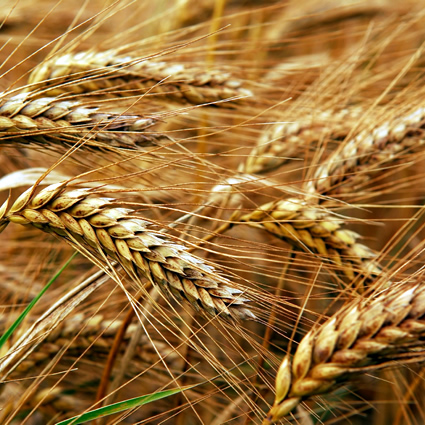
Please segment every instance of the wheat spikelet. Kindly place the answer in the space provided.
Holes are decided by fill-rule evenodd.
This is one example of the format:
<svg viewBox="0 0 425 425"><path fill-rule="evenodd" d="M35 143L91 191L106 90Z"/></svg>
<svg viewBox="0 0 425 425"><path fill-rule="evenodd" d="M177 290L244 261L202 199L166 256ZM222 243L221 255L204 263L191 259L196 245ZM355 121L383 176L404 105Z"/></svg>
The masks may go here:
<svg viewBox="0 0 425 425"><path fill-rule="evenodd" d="M398 159L398 153L404 150L422 146L423 142L422 136L425 119L425 108L420 107L409 114L397 117L371 130L365 129L352 139L346 142L340 150L336 150L316 171L313 179L306 184L306 188L311 194L332 195L341 191L352 191L356 185L363 184L368 178L368 174L379 166L385 165Z"/></svg>
<svg viewBox="0 0 425 425"><path fill-rule="evenodd" d="M243 216L240 220L255 227L259 227L280 238L296 246L325 258L343 271L344 275L351 281L358 275L362 275L370 279L382 275L382 269L375 260L376 254L366 246L357 242L359 235L351 230L341 228L341 220L332 216L324 210L300 198L293 198L284 200L271 202L263 205L255 211Z"/></svg>
<svg viewBox="0 0 425 425"><path fill-rule="evenodd" d="M79 101L65 101L52 97L34 99L28 94L20 94L10 98L2 100L0 104L0 146L27 146L34 144L46 148L61 146L71 146L82 140L85 146L97 149L106 149L123 148L132 150L151 145L160 138L156 135L143 132L155 123L155 119L141 116L102 112L96 107L86 107Z"/></svg>
<svg viewBox="0 0 425 425"><path fill-rule="evenodd" d="M423 359L423 338L425 334L425 287L421 283L404 283L390 288L375 298L354 301L323 325L309 332L300 343L291 364L288 358L284 359L279 369L276 380L276 397L275 402L264 424L273 423L289 413L304 399L313 395L329 392L350 379L353 374L366 371L368 366L379 368L391 365L391 360L396 360L399 355L403 362L412 359Z"/></svg>
<svg viewBox="0 0 425 425"><path fill-rule="evenodd" d="M33 71L29 78L29 84L40 83L38 88L46 90L48 95L58 95L64 93L80 94L97 91L101 94L115 88L113 96L124 96L143 93L152 88L154 93L160 93L168 100L194 104L210 103L233 98L251 96L251 91L242 87L242 81L231 77L228 72L193 67L182 64L177 64L147 60L137 60L130 56L117 56L115 51L96 52L89 52L69 53L62 56L45 61ZM230 107L229 102L220 102L217 106Z"/></svg>
<svg viewBox="0 0 425 425"><path fill-rule="evenodd" d="M350 132L351 128L350 124L356 120L362 112L360 108L354 107L350 107L337 112L327 111L315 114L314 119L275 124L266 129L260 137L257 145L252 151L243 167L243 171L250 174L254 173L258 174L270 171L279 167L287 162L291 157L295 156L301 151L311 144L319 141L326 136L336 139L342 139Z"/></svg>
<svg viewBox="0 0 425 425"><path fill-rule="evenodd" d="M242 291L235 288L230 281L218 275L212 267L206 264L200 259L188 253L183 245L162 234L147 222L135 214L133 210L113 207L114 199L93 196L91 189L81 189L65 192L65 184L54 184L33 195L36 187L32 187L22 194L7 212L7 202L0 208L0 230L5 228L8 222L32 225L62 238L73 245L90 251L97 258L103 260L107 255L120 263L126 272L134 279L145 278L160 288L163 293L179 300L185 299L196 309L212 315L219 314L229 318L255 318L245 304L249 301L241 296Z"/></svg>

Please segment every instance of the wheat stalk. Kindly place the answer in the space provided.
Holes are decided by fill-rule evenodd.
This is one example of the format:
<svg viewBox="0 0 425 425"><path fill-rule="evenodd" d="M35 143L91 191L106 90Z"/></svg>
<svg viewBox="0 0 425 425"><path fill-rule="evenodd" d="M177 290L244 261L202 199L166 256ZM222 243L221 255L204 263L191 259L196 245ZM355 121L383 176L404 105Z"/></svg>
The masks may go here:
<svg viewBox="0 0 425 425"><path fill-rule="evenodd" d="M26 147L30 145L36 145L46 148L51 148L61 146L69 147L84 142L84 146L93 148L110 150L115 148L134 149L155 144L161 136L144 132L156 122L154 118L123 114L102 112L97 107L88 107L78 101L65 101L52 97L33 99L30 94L20 94L0 101L0 146Z"/></svg>
<svg viewBox="0 0 425 425"><path fill-rule="evenodd" d="M425 288L422 282L416 283L403 283L390 287L378 296L363 300L354 300L344 309L339 311L324 324L309 332L301 341L291 362L287 356L279 367L276 379L276 398L264 424L274 423L292 411L302 400L314 395L327 393L348 381L352 375L370 370L371 365L375 369L394 365L392 361L399 358L403 361L423 359L423 338L425 334Z"/></svg>
<svg viewBox="0 0 425 425"><path fill-rule="evenodd" d="M34 195L36 186L31 187L18 198L7 212L7 200L0 210L0 231L6 227L9 222L35 226L66 241L84 252L88 251L103 262L107 256L119 262L131 278L137 282L141 278L147 279L172 298L187 301L196 309L214 316L221 315L228 318L243 319L255 317L245 304L249 301L242 296L242 291L238 289L227 279L219 275L212 266L207 265L204 261L187 252L185 246L163 234L148 222L135 214L133 210L113 207L114 200L93 195L93 189L79 189L65 192L66 183L49 186Z"/></svg>
<svg viewBox="0 0 425 425"><path fill-rule="evenodd" d="M38 89L43 89L47 94L55 96L64 93L79 94L96 91L100 94L105 94L115 88L113 96L124 96L144 93L153 88L153 93L160 93L165 99L192 104L214 103L218 106L229 107L229 103L222 100L251 96L253 92L242 87L242 81L232 77L230 73L219 70L209 70L202 67L196 67L180 64L137 59L131 56L117 56L116 51L112 50L103 52L88 52L70 53L45 61L33 71L29 78L29 85L38 84Z"/></svg>
<svg viewBox="0 0 425 425"><path fill-rule="evenodd" d="M274 201L263 205L254 211L242 216L240 220L254 227L261 228L295 246L318 255L342 270L345 276L351 281L358 275L371 279L382 275L382 269L375 259L377 254L363 244L357 242L359 235L351 230L341 228L342 220L333 216L323 208L319 208L315 205L301 198L291 198L286 200Z"/></svg>

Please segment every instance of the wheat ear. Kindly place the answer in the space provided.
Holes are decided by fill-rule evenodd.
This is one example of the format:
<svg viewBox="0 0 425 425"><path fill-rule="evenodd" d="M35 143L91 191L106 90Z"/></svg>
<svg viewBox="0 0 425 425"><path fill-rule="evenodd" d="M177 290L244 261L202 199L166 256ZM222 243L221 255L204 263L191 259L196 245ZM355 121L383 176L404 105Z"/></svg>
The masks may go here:
<svg viewBox="0 0 425 425"><path fill-rule="evenodd" d="M219 70L209 70L186 65L148 60L142 60L129 56L117 56L116 51L111 50L103 52L88 52L70 53L45 61L33 71L29 78L29 84L41 83L39 88L48 89L47 94L52 95L67 93L81 94L88 92L99 91L99 95L115 88L114 96L125 96L145 92L155 86L152 93L159 93L169 100L194 104L210 103L232 98L252 96L251 91L242 87L242 81L232 78L230 73ZM226 107L228 102L216 104Z"/></svg>
<svg viewBox="0 0 425 425"><path fill-rule="evenodd" d="M113 340L117 331L124 321L120 319L112 320L107 318L102 314L93 315L82 312L75 314L67 320L59 324L38 346L36 351L32 351L22 359L16 360L12 376L16 377L22 374L27 374L28 371L36 369L48 361L65 346L69 345L73 336L78 331L78 336L69 347L66 352L67 356L79 355L90 347L92 348L86 352L86 357L94 361L102 355L107 354L112 346ZM147 340L142 339L139 344L136 354L142 359L147 357L146 352L150 346ZM134 333L137 325L135 324L128 327L124 337L124 341L128 342ZM161 347L164 355L172 356L170 349L159 341L155 341L155 345ZM121 348L125 347L124 343Z"/></svg>
<svg viewBox="0 0 425 425"><path fill-rule="evenodd" d="M274 404L263 424L274 423L292 411L302 400L314 395L327 393L348 381L353 374L364 372L372 368L382 368L394 364L393 360L409 361L409 359L424 360L423 339L425 335L425 287L422 282L393 285L378 296L370 299L353 301L344 309L318 328L309 332L301 341L291 362L286 356L279 368L276 379L276 396Z"/></svg>
<svg viewBox="0 0 425 425"><path fill-rule="evenodd" d="M7 201L0 209L0 232L10 222L34 226L65 240L83 253L87 251L99 260L105 262L106 255L119 262L130 277L137 282L141 278L147 279L154 284L165 294L179 300L186 300L196 309L214 316L218 314L228 318L243 319L256 317L247 307L248 300L242 296L242 291L238 289L227 279L219 275L214 268L199 258L187 252L185 246L163 234L149 222L141 218L133 210L113 207L114 200L93 195L93 189L78 189L65 192L66 184L53 184L35 194L35 185L23 193L7 212Z"/></svg>
<svg viewBox="0 0 425 425"><path fill-rule="evenodd" d="M424 145L422 136L425 120L425 108L421 107L406 116L400 116L373 129L365 129L352 139L347 141L342 148L335 151L317 170L312 180L307 183L306 188L310 194L332 195L341 191L353 190L353 186L364 184L368 179L368 174L376 169L378 165L385 165L398 159L398 153L407 149Z"/></svg>
<svg viewBox="0 0 425 425"><path fill-rule="evenodd" d="M326 111L314 114L314 119L307 120L273 124L264 131L259 138L258 143L250 153L241 171L251 174L259 174L273 170L281 166L312 143L316 143L325 137L331 137L334 139L342 139L349 134L351 128L351 124L357 120L361 114L361 109L357 107L352 107L337 111Z"/></svg>
<svg viewBox="0 0 425 425"><path fill-rule="evenodd" d="M116 148L135 149L155 143L160 136L143 132L155 123L155 119L141 116L102 112L96 107L86 107L83 103L76 101L62 101L58 98L50 97L34 99L28 94L20 94L0 102L0 146L27 146L31 144L39 145L45 148L63 146L68 147L83 141L85 146L98 149L111 149Z"/></svg>
<svg viewBox="0 0 425 425"><path fill-rule="evenodd" d="M359 235L352 231L342 228L341 221L324 210L300 198L289 199L271 202L263 205L253 212L243 216L240 220L252 226L261 228L293 245L326 259L342 270L345 275L351 282L358 274L370 278L382 275L382 269L375 260L376 254L366 246L357 242Z"/></svg>

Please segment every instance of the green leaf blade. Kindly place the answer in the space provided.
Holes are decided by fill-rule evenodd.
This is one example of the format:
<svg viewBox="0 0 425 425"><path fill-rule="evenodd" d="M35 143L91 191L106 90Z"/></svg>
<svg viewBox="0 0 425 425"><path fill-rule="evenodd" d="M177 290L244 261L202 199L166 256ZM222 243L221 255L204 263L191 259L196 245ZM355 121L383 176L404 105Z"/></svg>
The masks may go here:
<svg viewBox="0 0 425 425"><path fill-rule="evenodd" d="M120 402L119 402L90 411L78 416L56 423L56 425L66 425L70 424L75 425L80 424L106 416L117 413L147 404L185 391L197 385L192 385L159 392L137 397Z"/></svg>

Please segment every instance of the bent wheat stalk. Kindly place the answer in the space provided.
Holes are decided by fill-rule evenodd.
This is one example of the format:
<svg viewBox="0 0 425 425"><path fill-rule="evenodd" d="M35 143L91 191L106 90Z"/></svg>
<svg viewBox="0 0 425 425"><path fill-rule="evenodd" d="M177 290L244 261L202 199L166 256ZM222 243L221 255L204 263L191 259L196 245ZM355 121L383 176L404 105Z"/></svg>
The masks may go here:
<svg viewBox="0 0 425 425"><path fill-rule="evenodd" d="M113 207L114 199L95 196L92 189L80 189L65 191L66 183L52 184L35 195L36 186L31 187L18 198L8 211L6 202L0 209L0 232L10 222L34 226L65 240L83 253L104 263L108 257L119 262L128 275L137 283L142 279L146 279L155 285L165 294L174 299L188 301L196 310L200 310L212 316L219 315L229 318L255 318L254 314L247 308L247 300L232 282L218 274L215 269L199 258L187 252L185 246L160 232L149 222L141 218L131 209Z"/></svg>
<svg viewBox="0 0 425 425"><path fill-rule="evenodd" d="M64 93L70 93L79 94L97 91L102 95L113 89L114 96L125 96L143 93L154 87L153 92L162 94L169 100L194 104L210 103L232 98L252 96L251 91L243 88L240 80L231 77L230 73L219 70L210 70L178 64L148 60L142 60L129 56L117 56L116 51L112 50L103 52L88 52L70 53L45 61L33 71L29 78L29 84L39 83L38 88L46 90L49 95L56 95ZM216 104L228 108L228 102Z"/></svg>
<svg viewBox="0 0 425 425"><path fill-rule="evenodd" d="M28 94L21 94L0 101L0 146L26 147L30 145L38 145L44 148L56 148L60 146L68 147L74 145L82 140L85 146L97 149L137 149L154 144L159 139L158 135L143 132L155 123L155 119L143 116L101 112L97 107L86 107L82 102L74 101L62 101L57 98L49 97L34 99Z"/></svg>
<svg viewBox="0 0 425 425"><path fill-rule="evenodd" d="M311 396L330 392L348 381L354 374L369 371L371 366L375 369L394 365L393 361L424 360L425 314L425 287L421 281L416 283L402 283L390 287L378 296L363 300L352 301L346 308L337 312L328 322L309 332L301 341L291 362L287 356L279 367L276 379L276 395L274 404L263 424L274 423L288 414L303 400Z"/></svg>
<svg viewBox="0 0 425 425"><path fill-rule="evenodd" d="M359 274L369 279L382 275L382 270L376 259L376 254L366 246L357 242L359 235L353 231L341 228L341 221L324 210L298 197L284 200L272 202L263 205L256 210L243 216L240 220L254 227L258 227L304 250L318 255L343 271L344 275L351 281Z"/></svg>

